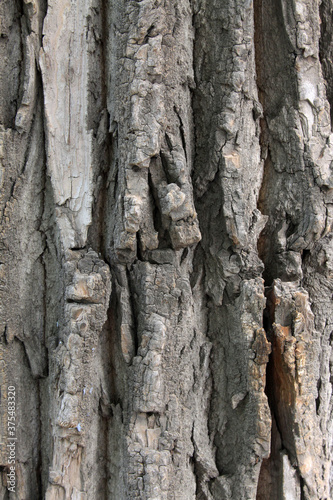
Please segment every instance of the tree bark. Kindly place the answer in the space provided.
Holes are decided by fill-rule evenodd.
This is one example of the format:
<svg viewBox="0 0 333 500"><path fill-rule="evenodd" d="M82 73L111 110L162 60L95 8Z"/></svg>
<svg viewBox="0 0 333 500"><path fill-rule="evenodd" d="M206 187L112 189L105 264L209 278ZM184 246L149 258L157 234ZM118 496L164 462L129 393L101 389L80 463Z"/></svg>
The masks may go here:
<svg viewBox="0 0 333 500"><path fill-rule="evenodd" d="M2 0L0 7L0 215L0 327L0 500L90 500L94 499L189 500L321 500L333 498L332 438L333 328L332 302L333 282L333 136L332 132L333 78L333 0Z"/></svg>

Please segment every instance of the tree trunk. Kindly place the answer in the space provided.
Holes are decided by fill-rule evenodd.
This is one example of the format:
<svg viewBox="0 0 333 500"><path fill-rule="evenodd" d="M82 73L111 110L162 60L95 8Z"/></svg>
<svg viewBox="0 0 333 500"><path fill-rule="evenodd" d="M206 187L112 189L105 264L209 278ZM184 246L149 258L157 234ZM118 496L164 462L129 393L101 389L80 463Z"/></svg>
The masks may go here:
<svg viewBox="0 0 333 500"><path fill-rule="evenodd" d="M333 498L332 437L333 317L332 313L333 143L330 108L333 103L333 0L1 0L0 97L1 310L0 377L1 392L0 500L103 500L231 500L308 500Z"/></svg>

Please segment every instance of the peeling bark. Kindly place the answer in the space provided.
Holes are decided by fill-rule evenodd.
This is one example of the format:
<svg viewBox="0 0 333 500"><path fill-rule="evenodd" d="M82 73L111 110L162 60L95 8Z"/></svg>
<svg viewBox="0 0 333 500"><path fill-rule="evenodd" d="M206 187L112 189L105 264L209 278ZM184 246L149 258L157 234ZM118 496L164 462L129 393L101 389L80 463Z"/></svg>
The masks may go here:
<svg viewBox="0 0 333 500"><path fill-rule="evenodd" d="M0 199L1 297L0 381L1 389L0 498L63 500L72 499L226 499L328 499L333 497L332 447L332 304L333 138L331 125L332 85L332 2L328 0L228 0L133 1L97 0L5 0L0 7ZM7 419L8 385L16 388L15 492L10 493Z"/></svg>

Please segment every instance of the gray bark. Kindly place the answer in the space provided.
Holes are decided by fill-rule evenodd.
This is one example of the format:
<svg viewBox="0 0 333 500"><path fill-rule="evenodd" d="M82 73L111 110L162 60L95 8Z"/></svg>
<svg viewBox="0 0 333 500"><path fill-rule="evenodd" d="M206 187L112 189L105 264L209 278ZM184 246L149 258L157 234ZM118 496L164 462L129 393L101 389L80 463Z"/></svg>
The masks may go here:
<svg viewBox="0 0 333 500"><path fill-rule="evenodd" d="M1 389L0 500L89 500L93 499L190 500L321 500L333 498L332 437L333 148L332 120L333 90L332 0L107 0L2 0L0 48L0 375ZM16 388L15 492L10 490L7 415L10 385Z"/></svg>

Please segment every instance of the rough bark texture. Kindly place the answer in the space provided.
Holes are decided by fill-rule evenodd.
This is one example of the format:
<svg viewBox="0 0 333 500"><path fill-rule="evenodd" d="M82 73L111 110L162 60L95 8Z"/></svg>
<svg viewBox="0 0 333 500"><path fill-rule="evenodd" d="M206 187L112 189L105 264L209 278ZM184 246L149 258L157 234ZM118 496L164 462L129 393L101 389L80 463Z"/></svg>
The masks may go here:
<svg viewBox="0 0 333 500"><path fill-rule="evenodd" d="M1 390L0 499L37 500L139 499L144 500L328 500L333 497L332 437L333 329L332 301L333 283L333 136L331 127L333 98L333 0L2 0L0 7L0 249L0 368ZM16 386L16 491L9 493L7 435L7 386Z"/></svg>

